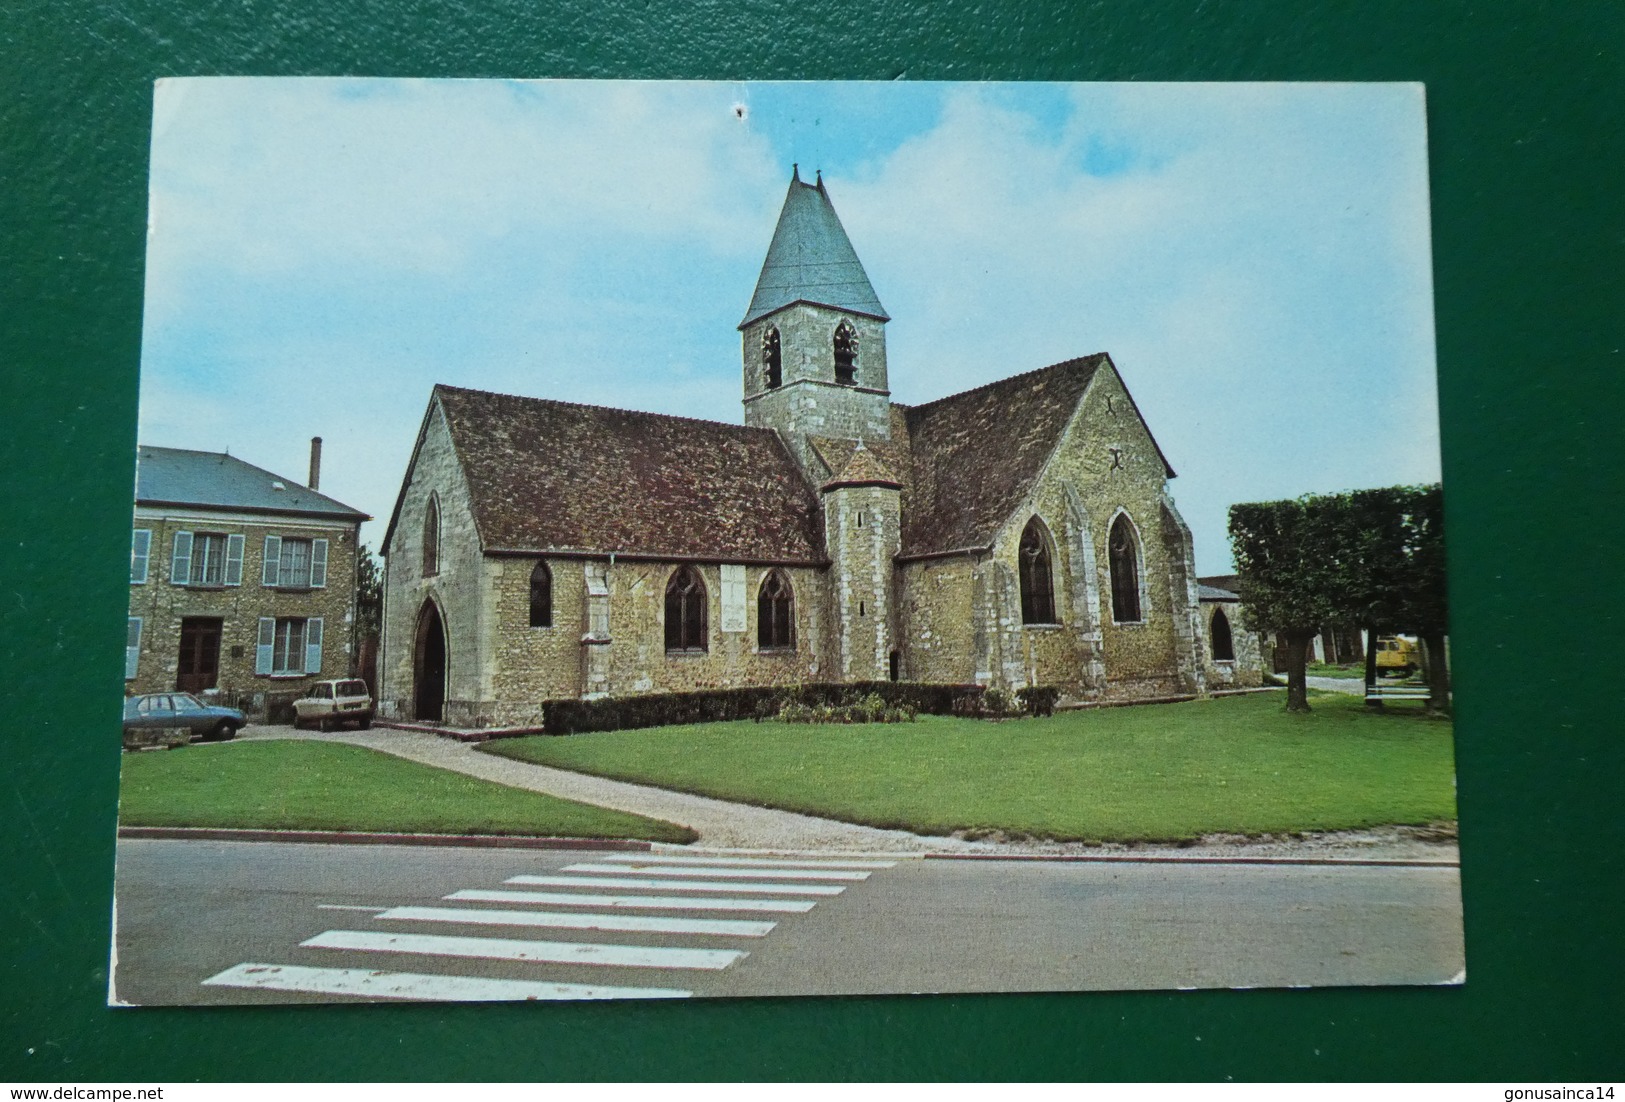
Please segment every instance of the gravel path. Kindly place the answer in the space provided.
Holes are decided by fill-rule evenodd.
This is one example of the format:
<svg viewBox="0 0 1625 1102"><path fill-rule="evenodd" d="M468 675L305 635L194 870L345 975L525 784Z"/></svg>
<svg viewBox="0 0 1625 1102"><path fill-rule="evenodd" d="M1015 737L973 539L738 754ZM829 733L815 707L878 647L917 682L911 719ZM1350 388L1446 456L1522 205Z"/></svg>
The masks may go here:
<svg viewBox="0 0 1625 1102"><path fill-rule="evenodd" d="M1306 676L1306 683L1308 687L1322 690L1364 696L1364 681L1354 679L1327 677Z"/></svg>
<svg viewBox="0 0 1625 1102"><path fill-rule="evenodd" d="M1369 860L1396 860L1454 864L1458 859L1453 829L1394 827L1263 838L1211 835L1189 845L1069 843L915 835L591 776L481 753L470 744L430 733L379 728L322 733L283 726L248 726L238 734L242 740L303 739L361 746L497 783L688 826L700 835L695 847L788 852L953 853L991 857L1024 856Z"/></svg>
<svg viewBox="0 0 1625 1102"><path fill-rule="evenodd" d="M551 768L478 752L472 745L429 733L381 729L324 733L271 726L252 726L242 729L239 739L307 739L361 746L501 784L687 826L700 834L698 845L720 848L791 850L827 850L911 853L983 848L958 839L921 836L753 806Z"/></svg>

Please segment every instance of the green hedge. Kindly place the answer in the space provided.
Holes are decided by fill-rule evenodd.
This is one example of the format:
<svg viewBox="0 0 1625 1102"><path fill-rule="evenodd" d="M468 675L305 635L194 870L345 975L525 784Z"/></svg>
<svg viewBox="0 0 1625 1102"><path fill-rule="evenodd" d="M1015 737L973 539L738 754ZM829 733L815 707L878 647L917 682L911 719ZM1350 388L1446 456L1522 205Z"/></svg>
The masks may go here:
<svg viewBox="0 0 1625 1102"><path fill-rule="evenodd" d="M733 688L680 693L651 694L593 700L551 700L543 703L543 726L550 735L750 719L774 719L785 705L795 703L813 707L850 705L873 693L890 705L907 705L919 713L947 715L965 711L965 701L979 697L984 691L982 686L883 681L848 683L812 683L793 686Z"/></svg>

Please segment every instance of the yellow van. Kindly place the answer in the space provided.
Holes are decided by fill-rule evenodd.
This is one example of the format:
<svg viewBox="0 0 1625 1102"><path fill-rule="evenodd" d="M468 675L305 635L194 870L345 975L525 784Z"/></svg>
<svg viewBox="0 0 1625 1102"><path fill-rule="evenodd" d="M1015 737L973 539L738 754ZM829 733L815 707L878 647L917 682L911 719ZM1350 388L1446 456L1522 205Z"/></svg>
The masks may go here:
<svg viewBox="0 0 1625 1102"><path fill-rule="evenodd" d="M1407 677L1413 674L1420 668L1419 647L1417 641L1401 636L1381 636L1377 642L1376 663L1378 676L1388 676Z"/></svg>

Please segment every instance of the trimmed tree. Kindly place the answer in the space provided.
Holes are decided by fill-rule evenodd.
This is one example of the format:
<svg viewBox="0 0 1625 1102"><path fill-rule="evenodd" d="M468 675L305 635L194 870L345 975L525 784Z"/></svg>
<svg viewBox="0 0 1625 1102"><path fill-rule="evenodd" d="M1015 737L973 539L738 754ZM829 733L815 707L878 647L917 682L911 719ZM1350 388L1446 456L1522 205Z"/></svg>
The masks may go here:
<svg viewBox="0 0 1625 1102"><path fill-rule="evenodd" d="M1342 616L1345 584L1339 574L1339 511L1313 507L1309 498L1273 502L1236 504L1230 508L1229 528L1246 625L1252 630L1273 632L1286 651L1288 712L1308 712L1306 669L1308 648L1320 625Z"/></svg>

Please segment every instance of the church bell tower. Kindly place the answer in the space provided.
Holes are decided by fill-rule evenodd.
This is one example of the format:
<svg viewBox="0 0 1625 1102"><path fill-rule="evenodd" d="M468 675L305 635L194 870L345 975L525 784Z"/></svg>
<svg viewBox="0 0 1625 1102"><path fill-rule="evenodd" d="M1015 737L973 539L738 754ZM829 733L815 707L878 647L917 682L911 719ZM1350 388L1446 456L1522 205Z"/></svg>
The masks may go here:
<svg viewBox="0 0 1625 1102"><path fill-rule="evenodd" d="M887 440L890 435L890 404L884 328L888 318L834 210L820 173L812 184L802 181L795 169L750 306L739 328L742 334L745 424L777 430L809 474L815 469L806 437L818 436L847 440Z"/></svg>

